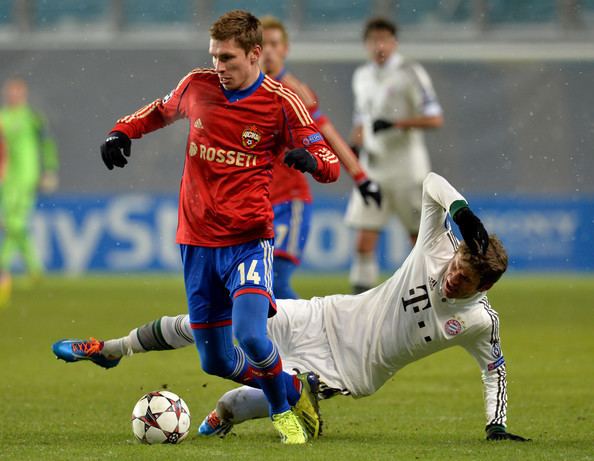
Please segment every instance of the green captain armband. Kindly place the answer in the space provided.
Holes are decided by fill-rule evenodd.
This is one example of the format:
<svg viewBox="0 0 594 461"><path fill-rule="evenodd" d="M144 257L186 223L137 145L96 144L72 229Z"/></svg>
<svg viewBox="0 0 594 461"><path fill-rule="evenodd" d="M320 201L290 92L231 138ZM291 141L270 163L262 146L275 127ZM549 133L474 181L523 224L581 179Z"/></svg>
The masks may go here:
<svg viewBox="0 0 594 461"><path fill-rule="evenodd" d="M468 203L464 200L455 200L451 205L449 211L449 213L452 218L453 219L457 212L461 210L462 208L466 208L468 207Z"/></svg>

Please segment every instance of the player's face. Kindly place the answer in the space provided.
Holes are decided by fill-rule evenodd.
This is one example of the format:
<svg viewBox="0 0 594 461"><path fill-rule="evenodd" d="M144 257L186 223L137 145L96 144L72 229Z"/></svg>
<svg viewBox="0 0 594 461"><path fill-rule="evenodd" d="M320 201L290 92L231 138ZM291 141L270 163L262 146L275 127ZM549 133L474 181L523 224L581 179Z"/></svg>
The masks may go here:
<svg viewBox="0 0 594 461"><path fill-rule="evenodd" d="M18 106L26 103L28 95L27 86L24 81L16 80L11 80L6 82L3 88L3 95L4 103L9 106Z"/></svg>
<svg viewBox="0 0 594 461"><path fill-rule="evenodd" d="M284 39L282 31L278 29L271 28L263 30L263 41L262 66L265 73L273 76L281 72L288 53L288 44Z"/></svg>
<svg viewBox="0 0 594 461"><path fill-rule="evenodd" d="M262 50L260 46L256 45L251 51L247 53L238 45L234 39L222 41L211 39L210 42L209 51L213 60L213 66L217 73L221 84L226 90L240 90L249 87L255 80L259 72L259 67L258 62Z"/></svg>
<svg viewBox="0 0 594 461"><path fill-rule="evenodd" d="M446 270L442 284L442 290L446 297L451 299L464 298L474 295L479 289L480 277L470 265L462 260L459 254L457 254L450 262Z"/></svg>
<svg viewBox="0 0 594 461"><path fill-rule="evenodd" d="M369 32L365 41L365 45L371 60L380 65L384 64L391 54L395 52L397 47L397 40L388 30L373 30Z"/></svg>

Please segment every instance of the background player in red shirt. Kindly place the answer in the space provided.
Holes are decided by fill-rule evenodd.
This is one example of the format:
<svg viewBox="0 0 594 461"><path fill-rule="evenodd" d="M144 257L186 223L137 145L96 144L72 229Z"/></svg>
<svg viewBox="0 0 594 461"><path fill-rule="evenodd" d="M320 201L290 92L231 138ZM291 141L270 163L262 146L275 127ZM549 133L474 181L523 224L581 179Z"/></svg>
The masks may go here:
<svg viewBox="0 0 594 461"><path fill-rule="evenodd" d="M300 263L310 226L312 197L308 181L302 173L286 166L280 159L275 163L271 191L271 200L275 214L274 287L275 296L281 299L298 298L290 284L291 275ZM348 145L343 139L328 118L321 112L317 95L305 84L286 70L285 63L289 49L288 33L280 20L270 15L260 18L263 29L263 50L261 62L263 71L268 75L296 93L301 98L320 131L355 182L367 206L381 206L381 194L378 185L368 179L366 174Z"/></svg>
<svg viewBox="0 0 594 461"><path fill-rule="evenodd" d="M321 135L302 102L295 94L261 72L259 66L262 44L261 23L248 12L236 10L224 14L210 27L210 51L214 68L194 70L184 77L172 92L118 121L100 151L107 168L124 167L130 154L131 138L136 138L183 118L189 119L189 132L180 191L177 241L180 245L191 325L204 372L261 388L269 401L272 420L284 443L305 443L307 436L295 413L304 421L312 418L320 423L314 396L315 377L305 375L301 381L282 371L282 362L277 350L266 334L267 317L275 313L275 299L272 291L273 215L269 190L274 163L281 154L286 164L303 172L309 172L319 182L334 182L340 173L338 160ZM233 344L233 336L238 340L239 348Z"/></svg>

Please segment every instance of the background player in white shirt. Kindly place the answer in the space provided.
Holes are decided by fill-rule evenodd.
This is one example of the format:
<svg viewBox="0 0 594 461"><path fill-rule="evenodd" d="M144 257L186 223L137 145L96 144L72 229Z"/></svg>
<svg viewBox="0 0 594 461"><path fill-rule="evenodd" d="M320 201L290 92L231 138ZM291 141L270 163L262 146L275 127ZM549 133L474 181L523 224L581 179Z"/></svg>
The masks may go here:
<svg viewBox="0 0 594 461"><path fill-rule="evenodd" d="M371 61L356 69L352 82L355 107L351 142L355 148L360 148L362 165L366 168L369 177L380 185L384 199L380 208L366 207L356 191L352 193L346 215L346 224L358 230L355 255L351 268L350 281L356 294L375 286L379 272L375 251L379 235L392 216L397 216L409 234L414 245L418 231L422 182L430 169L429 158L425 144L423 130L440 127L443 123L442 111L429 77L422 66L398 53L397 26L391 22L380 17L367 21L363 37Z"/></svg>
<svg viewBox="0 0 594 461"><path fill-rule="evenodd" d="M505 363L500 345L498 315L489 304L486 292L507 269L507 254L497 237L488 235L481 222L472 212L464 198L441 176L430 172L423 183L421 219L418 240L410 255L392 277L378 287L358 295L336 295L306 300L278 300L278 314L268 321L268 332L283 356L286 369L311 370L319 375L320 386L317 392L323 399L340 393L363 397L373 394L401 368L428 355L453 346L462 346L474 357L482 371L485 401L487 440L526 440L506 431L507 388ZM132 330L128 336L108 341L86 340L62 340L54 344L53 350L58 357L70 362L87 359L107 368L116 366L123 356L141 352L181 348L192 344L193 340L187 316L164 317ZM230 391L220 399L215 410L208 415L199 430L203 434L226 434L233 425L253 418L269 416L267 400L260 390L244 386ZM448 211L460 229L465 241L459 245L446 220Z"/></svg>

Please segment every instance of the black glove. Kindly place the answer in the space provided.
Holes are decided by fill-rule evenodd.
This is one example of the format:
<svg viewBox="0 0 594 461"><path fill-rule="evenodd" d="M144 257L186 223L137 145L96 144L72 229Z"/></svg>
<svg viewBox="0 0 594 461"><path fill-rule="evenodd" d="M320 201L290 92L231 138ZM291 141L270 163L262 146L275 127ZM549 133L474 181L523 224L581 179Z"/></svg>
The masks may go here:
<svg viewBox="0 0 594 461"><path fill-rule="evenodd" d="M109 170L113 170L114 166L122 168L128 163L126 157L129 157L131 152L131 139L125 134L118 131L114 131L109 134L105 142L102 144L100 149L103 162Z"/></svg>
<svg viewBox="0 0 594 461"><path fill-rule="evenodd" d="M505 427L501 425L491 424L486 426L485 430L487 434L486 440L491 441L509 440L522 442L531 441L531 439L527 439L521 436L517 435L507 432Z"/></svg>
<svg viewBox="0 0 594 461"><path fill-rule="evenodd" d="M373 132L376 133L383 130L389 129L394 127L394 123L384 119L378 119L373 122Z"/></svg>
<svg viewBox="0 0 594 461"><path fill-rule="evenodd" d="M467 206L459 210L453 217L454 222L458 225L463 238L469 247L471 253L475 255L479 253L485 254L487 250L489 242L489 236L481 221Z"/></svg>
<svg viewBox="0 0 594 461"><path fill-rule="evenodd" d="M358 145L352 144L349 146L354 155L358 158L360 157L360 151L361 149Z"/></svg>
<svg viewBox="0 0 594 461"><path fill-rule="evenodd" d="M317 170L317 161L315 157L308 151L304 148L297 148L286 152L284 159L284 163L288 166L298 170L302 172L306 172L313 173Z"/></svg>
<svg viewBox="0 0 594 461"><path fill-rule="evenodd" d="M358 188L363 198L366 205L369 205L371 199L376 203L378 207L381 207L382 196L381 191L379 186L376 182L366 179L358 184Z"/></svg>

